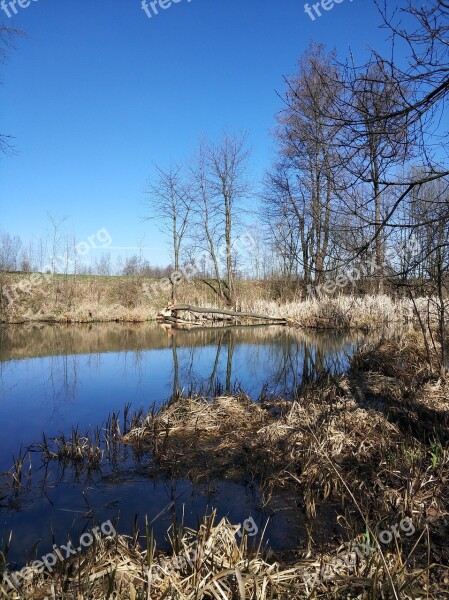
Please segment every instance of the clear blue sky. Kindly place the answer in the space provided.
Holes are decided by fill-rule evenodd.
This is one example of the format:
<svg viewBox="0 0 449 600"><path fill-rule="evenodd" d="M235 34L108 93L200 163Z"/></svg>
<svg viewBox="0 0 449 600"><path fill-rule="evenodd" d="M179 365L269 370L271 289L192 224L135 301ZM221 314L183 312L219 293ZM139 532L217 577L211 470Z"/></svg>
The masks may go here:
<svg viewBox="0 0 449 600"><path fill-rule="evenodd" d="M271 161L273 141L270 136L275 114L282 106L275 90L283 91L283 75L294 73L296 61L312 39L334 48L344 57L350 47L359 58L368 45L381 47L384 34L377 29L379 19L372 0L345 0L313 22L304 12L304 0L182 0L149 19L141 7L141 0L36 0L11 19L0 11L1 22L26 30L27 38L19 40L7 63L0 65L0 131L14 136L18 155L0 158L1 231L20 235L24 242L42 236L48 228L47 212L66 217L79 242L106 226L115 246L136 246L142 239L148 250L144 253L153 265L168 262L165 242L153 223L141 222L143 190L153 162L162 164L188 156L201 135L215 136L225 128L247 130L253 151L253 174L256 184Z"/></svg>

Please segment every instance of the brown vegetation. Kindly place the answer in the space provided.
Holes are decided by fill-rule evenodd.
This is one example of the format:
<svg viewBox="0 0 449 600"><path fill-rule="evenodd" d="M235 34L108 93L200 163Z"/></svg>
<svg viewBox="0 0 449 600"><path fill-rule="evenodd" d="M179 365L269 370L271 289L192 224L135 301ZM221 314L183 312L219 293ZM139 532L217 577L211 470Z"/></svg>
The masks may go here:
<svg viewBox="0 0 449 600"><path fill-rule="evenodd" d="M217 398L210 403L200 398L176 399L155 414L149 415L142 425L127 434L126 440L135 444L151 444L159 469L165 469L177 476L188 476L202 480L218 477L246 477L258 481L268 502L273 491L280 488L291 491L294 497L301 497L308 514L313 518L318 503L340 501L345 533L341 539L331 543L324 553L332 565L345 538L352 541L364 533L378 549L366 563L361 562L349 582L335 575L316 586L311 597L339 597L343 589L359 592L362 597L440 597L449 580L449 555L444 540L448 530L448 505L449 452L448 427L449 391L445 382L433 376L430 366L425 367L426 353L418 338L412 336L401 342L385 341L356 355L347 375L321 389L311 386L293 403L261 401L255 404L245 397ZM404 518L409 518L418 532L411 541L403 536L387 548L377 542L377 533ZM308 552L322 557L323 548L314 547L311 540ZM299 556L305 556L305 549L298 549Z"/></svg>
<svg viewBox="0 0 449 600"><path fill-rule="evenodd" d="M106 322L142 322L155 319L161 308L167 304L169 293L160 288L160 280L153 280L143 277L138 277L56 276L54 282L43 282L28 293L19 293L18 300L10 304L4 303L1 318L4 323L45 322L70 323ZM387 296L342 296L305 299L300 293L289 298L274 300L271 282L253 281L235 281L236 307L239 311L264 314L287 320L300 326L324 329L361 329L367 331L382 328L389 325L409 323L415 320L412 301L406 299L394 300ZM221 308L213 291L201 282L192 280L178 283L177 292L183 303L198 307ZM17 284L20 280L20 276L10 274L6 285ZM427 303L418 299L416 303L418 308L427 313Z"/></svg>
<svg viewBox="0 0 449 600"><path fill-rule="evenodd" d="M419 337L412 335L404 339L384 340L355 354L348 372L341 378L303 388L293 402L262 398L255 402L244 396L223 396L212 399L176 396L167 404L145 416L136 417L122 440L137 449L151 451L154 475L191 478L196 483L221 479L249 480L260 488L266 505L280 491L305 510L310 520L309 537L279 563L272 556L236 537L236 527L225 520L215 525L212 518L207 516L197 533L174 525L169 535L172 545L172 555L157 552L150 531L146 533L147 547L144 551L137 542L120 536L113 541L102 541L82 557L64 564L52 578L36 575L24 597L43 598L53 584L60 598L110 598L114 590L120 598L255 598L263 600L267 598L444 598L449 584L448 519L449 441L448 437L449 391L446 381L436 376ZM323 543L311 526L318 507L326 505L338 506L338 528ZM84 447L89 455L90 444L75 435L58 443L59 460L65 460L67 448L71 460L74 447ZM179 557L195 547L198 560L179 562ZM395 528L400 533L387 543L378 534ZM405 520L413 525L413 531L397 528ZM330 523L315 523L315 527L327 528Z"/></svg>

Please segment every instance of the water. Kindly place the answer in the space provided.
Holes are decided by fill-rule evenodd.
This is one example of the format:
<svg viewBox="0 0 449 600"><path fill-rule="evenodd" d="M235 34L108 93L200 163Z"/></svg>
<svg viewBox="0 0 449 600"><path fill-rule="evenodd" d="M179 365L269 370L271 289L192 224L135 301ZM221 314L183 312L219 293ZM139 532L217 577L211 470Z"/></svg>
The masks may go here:
<svg viewBox="0 0 449 600"><path fill-rule="evenodd" d="M261 393L292 397L299 386L328 372L341 373L347 368L350 355L363 339L361 335L318 334L284 327L243 327L187 331L166 329L156 324L125 325L117 324L97 324L85 326L50 325L3 327L0 331L0 422L2 426L0 442L0 472L7 473L20 450L31 448L32 473L30 482L15 493L3 492L0 484L0 550L11 529L15 533L8 560L22 564L26 557L40 557L54 543L64 543L68 535L77 536L79 532L107 519L119 519L117 529L122 533L130 533L135 517L141 527L144 514L151 520L163 512L152 524L160 547L166 545L165 534L175 511L179 519L184 511L186 524L195 527L208 508L216 506L219 516L227 515L238 524L251 515L261 529L271 515L267 536L273 548L283 550L297 546L304 533L304 523L295 501L281 495L275 497L269 509L262 509L259 491L246 482L219 481L194 487L190 481L168 481L151 478L148 456L136 456L130 447L122 447L116 461L105 464L101 473L77 475L69 469L63 471L55 464L44 467L35 448L45 430L47 437L70 434L73 425L83 432L101 425L112 411L122 410L125 403L136 409L162 403L178 389L210 395L241 389L256 399Z"/></svg>

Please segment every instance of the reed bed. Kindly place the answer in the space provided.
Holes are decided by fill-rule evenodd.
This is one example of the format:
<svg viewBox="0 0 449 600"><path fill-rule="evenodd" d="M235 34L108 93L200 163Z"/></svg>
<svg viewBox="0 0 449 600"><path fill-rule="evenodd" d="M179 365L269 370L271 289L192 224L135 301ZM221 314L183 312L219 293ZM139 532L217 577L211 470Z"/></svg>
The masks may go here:
<svg viewBox="0 0 449 600"><path fill-rule="evenodd" d="M214 510L211 515L206 515L197 531L173 525L167 534L171 547L170 552L161 552L157 548L150 530L143 536L144 548L140 542L138 533L134 538L118 535L112 538L99 538L92 547L75 558L59 563L51 575L33 567L29 568L30 575L14 590L3 588L3 596L13 600L55 598L62 600L99 600L118 598L126 600L146 599L209 600L257 600L321 598L438 598L430 593L423 597L416 582L423 573L418 570L410 572L405 568L408 558L399 548L394 552L384 552L367 544L368 538L363 536L318 557L299 557L289 565L268 559L261 540L252 546L245 535L238 537L239 527L232 524L225 518L217 522Z"/></svg>
<svg viewBox="0 0 449 600"><path fill-rule="evenodd" d="M276 317L281 316L300 326L321 329L360 329L369 331L397 324L411 323L414 319L412 302L408 300L394 300L386 295L366 295L359 297L348 295L307 299L303 301L283 303L264 301L242 302L242 310L266 313Z"/></svg>
<svg viewBox="0 0 449 600"><path fill-rule="evenodd" d="M53 280L31 288L30 293L19 293L13 303L4 302L0 307L0 320L7 323L42 322L71 323L106 322L142 322L155 319L157 314L168 303L170 294L159 285L159 280L143 277L131 277L70 276L55 276ZM394 300L388 295L367 295L360 296L348 295L317 296L307 299L300 296L292 302L287 295L275 300L269 282L249 281L236 281L235 308L246 312L261 313L287 319L303 327L342 329L348 328L372 330L394 324L401 324L414 321L413 303L409 299ZM219 308L220 302L210 288L200 281L181 281L177 288L177 297L180 302L199 307ZM418 298L415 303L424 319L436 320L436 304L429 303L428 299ZM8 274L4 285L18 284L24 277L19 274Z"/></svg>
<svg viewBox="0 0 449 600"><path fill-rule="evenodd" d="M224 477L239 480L247 474L251 464L262 467L266 459L266 454L257 435L258 430L272 419L271 414L242 393L240 396L221 396L211 400L201 397L191 397L185 398L177 396L159 410L151 412L139 427L132 429L124 438L125 443L129 443L153 452L155 468L176 477L189 477L197 483L208 481L214 478Z"/></svg>
<svg viewBox="0 0 449 600"><path fill-rule="evenodd" d="M449 427L449 389L447 383L433 374L431 366L424 363L425 350L418 336L412 335L402 340L385 340L354 355L349 373L320 387L315 384L303 388L294 402L261 399L255 403L243 396L220 397L210 401L204 398L177 398L146 418L141 425L127 434L124 441L150 448L155 458L155 468L179 476L188 476L203 481L225 476L257 481L267 505L275 491L282 490L299 500L311 520L317 515L317 506L330 502L340 502L345 532L340 541L357 539L361 533L376 541L376 531L405 519L411 519L420 535L419 542L403 537L385 549L380 544L365 563L359 560L345 588L347 592L359 588L359 598L439 597L449 582L449 552L443 540L449 531ZM317 597L331 597L338 578L335 573L325 586L322 577L313 589ZM311 546L309 555L327 556L328 564L338 563L339 544L325 550Z"/></svg>
<svg viewBox="0 0 449 600"><path fill-rule="evenodd" d="M165 553L158 551L150 533L145 538L145 550L136 539L119 535L111 539L100 539L83 555L60 564L52 575L35 572L32 578L7 597L16 600L27 598L41 599L48 598L87 600L99 600L118 598L126 600L175 598L179 600L189 600L235 598L259 599L276 598L302 598L305 585L299 575L298 566L283 569L278 562L268 562L264 559L261 544L254 548L249 547L248 538L244 536L240 539L237 535L238 528L225 519L215 523L215 513L205 517L198 530L171 528L168 533L172 551Z"/></svg>
<svg viewBox="0 0 449 600"><path fill-rule="evenodd" d="M86 435L82 436L77 428L73 428L71 436L67 440L64 435L55 438L49 442L44 433L40 447L44 459L49 460L58 459L62 464L73 463L86 463L88 469L94 469L99 467L101 463L103 452L100 446L100 430L96 431L93 436Z"/></svg>
<svg viewBox="0 0 449 600"><path fill-rule="evenodd" d="M418 336L412 335L403 339L385 340L360 350L352 359L349 371L339 378L303 386L293 401L263 397L255 402L243 394L213 398L174 396L169 402L145 415L125 416L122 426L116 414L108 422L108 436L152 457L147 467L152 476L188 477L197 482L211 482L223 478L250 481L261 491L263 503L269 506L274 493L283 493L308 515L308 533L294 552L276 561L260 540L251 548L247 537L239 538L236 527L225 519L215 524L214 515L206 516L197 532L174 524L168 534L171 546L170 553L158 552L150 530L141 538L118 537L111 541L99 541L97 547L67 564L50 577L36 574L23 597L92 598L159 599L301 599L305 598L412 599L449 597L449 550L446 543L449 530L449 385L424 360L426 352ZM332 534L318 543L312 525L326 529L330 523L315 524L318 506L339 506ZM406 521L413 524L413 536L407 530L384 541L381 534Z"/></svg>

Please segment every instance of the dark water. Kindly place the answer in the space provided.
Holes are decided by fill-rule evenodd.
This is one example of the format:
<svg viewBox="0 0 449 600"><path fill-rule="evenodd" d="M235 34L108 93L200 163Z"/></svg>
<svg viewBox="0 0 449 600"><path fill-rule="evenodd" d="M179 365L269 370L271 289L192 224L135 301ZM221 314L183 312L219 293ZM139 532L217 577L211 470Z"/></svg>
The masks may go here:
<svg viewBox="0 0 449 600"><path fill-rule="evenodd" d="M115 461L107 461L100 473L78 475L69 469L63 471L55 464L44 466L36 446L44 431L48 437L70 433L74 425L83 433L101 425L112 411L121 411L126 402L136 409L165 401L178 389L188 392L199 391L208 395L242 389L255 399L262 393L292 397L299 386L329 371L339 373L347 369L349 356L363 339L361 335L314 334L283 327L259 327L186 331L166 330L156 324L132 325L108 324L83 326L19 326L0 329L0 513L0 551L12 529L13 541L8 560L23 563L26 556L40 556L51 548L53 537L57 544L108 519L118 519L117 530L130 534L135 517L141 527L145 514L149 517L160 547L165 545L165 534L175 511L179 519L184 512L186 525L194 527L209 507L216 507L219 516L229 516L234 523L242 523L250 514L261 529L271 516L266 537L273 549L288 549L299 545L304 536L304 522L295 500L281 496L274 498L269 508L263 509L259 492L248 484L222 481L195 487L188 481L155 480L149 476L148 457L136 456L130 448L122 448ZM23 487L13 492L2 483L22 447L22 453L29 448L32 467L30 479L24 478ZM28 458L24 468L28 475Z"/></svg>

